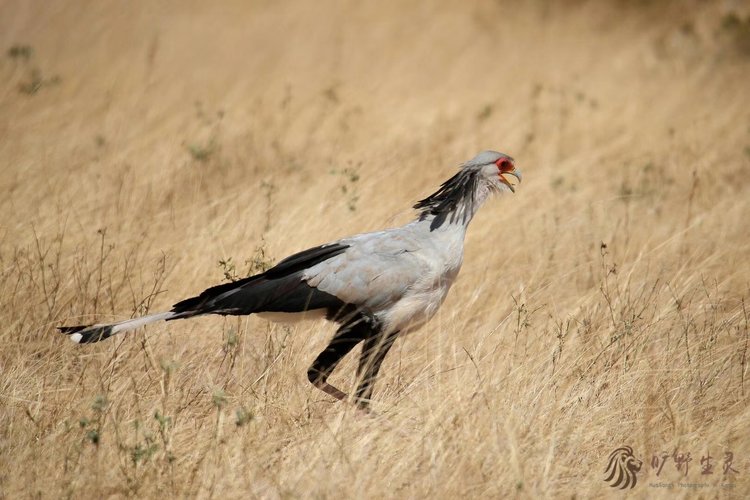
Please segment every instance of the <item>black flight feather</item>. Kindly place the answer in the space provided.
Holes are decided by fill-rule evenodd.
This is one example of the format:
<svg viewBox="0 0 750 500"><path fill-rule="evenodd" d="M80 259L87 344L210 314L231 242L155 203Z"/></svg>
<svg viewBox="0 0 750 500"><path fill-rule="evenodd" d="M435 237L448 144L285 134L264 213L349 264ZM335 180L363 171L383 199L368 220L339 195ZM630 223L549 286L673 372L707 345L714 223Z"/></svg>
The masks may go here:
<svg viewBox="0 0 750 500"><path fill-rule="evenodd" d="M317 264L344 252L349 246L337 243L312 248L286 258L270 269L262 273L233 282L221 284L207 289L197 296L180 301L173 306L172 311L180 315L169 319L179 319L207 313L222 314L250 314L256 312L299 312L316 309L338 310L345 304L337 298L308 285L302 278L301 272Z"/></svg>

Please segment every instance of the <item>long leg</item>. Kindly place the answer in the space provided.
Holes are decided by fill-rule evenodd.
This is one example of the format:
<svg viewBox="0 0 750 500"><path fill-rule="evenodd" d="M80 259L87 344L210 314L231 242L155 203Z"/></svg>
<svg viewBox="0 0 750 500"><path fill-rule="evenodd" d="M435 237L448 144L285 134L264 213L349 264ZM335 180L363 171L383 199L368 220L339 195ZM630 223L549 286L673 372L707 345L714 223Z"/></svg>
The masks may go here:
<svg viewBox="0 0 750 500"><path fill-rule="evenodd" d="M357 404L363 408L367 408L369 405L377 376L383 361L398 336L399 332L395 331L384 335L374 335L365 339L358 369L358 378L360 381L356 391Z"/></svg>
<svg viewBox="0 0 750 500"><path fill-rule="evenodd" d="M310 381L314 386L339 400L344 400L348 398L347 394L327 382L328 378L341 360L359 343L373 334L373 323L372 319L363 315L357 315L341 326L329 344L317 357L308 370L307 374Z"/></svg>

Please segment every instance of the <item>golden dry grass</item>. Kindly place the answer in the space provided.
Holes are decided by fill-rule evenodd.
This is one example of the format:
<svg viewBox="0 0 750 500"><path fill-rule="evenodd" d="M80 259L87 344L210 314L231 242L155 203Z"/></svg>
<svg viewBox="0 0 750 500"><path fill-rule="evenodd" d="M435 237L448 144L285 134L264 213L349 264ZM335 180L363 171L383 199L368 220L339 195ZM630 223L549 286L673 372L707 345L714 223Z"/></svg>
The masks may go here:
<svg viewBox="0 0 750 500"><path fill-rule="evenodd" d="M539 2L348 3L325 2L5 2L0 5L0 236L0 497L262 497L577 497L622 496L602 480L608 454L627 443L644 462L633 497L746 496L750 493L750 374L747 369L750 303L750 73L748 8L740 2ZM460 162L489 147L514 155L526 178L517 193L488 204L471 224L462 274L437 318L418 332L399 341L387 360L376 392L378 416L366 417L310 387L305 369L333 332L328 324L273 325L256 318L209 318L162 324L96 345L76 346L54 331L56 325L120 319L162 309L223 279L331 239L404 222L411 217L410 204L432 191ZM658 478L650 463L653 452L692 453L687 477L669 461ZM342 386L351 386L353 365L347 361L334 376ZM724 452L733 451L736 475L722 475ZM700 475L700 457L712 455L716 474ZM648 485L658 482L675 484L671 491ZM678 483L705 483L700 491Z"/></svg>

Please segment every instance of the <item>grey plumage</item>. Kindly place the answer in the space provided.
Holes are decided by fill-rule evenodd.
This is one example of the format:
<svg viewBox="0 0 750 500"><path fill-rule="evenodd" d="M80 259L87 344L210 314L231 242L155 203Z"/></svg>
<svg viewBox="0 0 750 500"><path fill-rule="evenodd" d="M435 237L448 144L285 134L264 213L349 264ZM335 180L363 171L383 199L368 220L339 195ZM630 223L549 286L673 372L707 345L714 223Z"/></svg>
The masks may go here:
<svg viewBox="0 0 750 500"><path fill-rule="evenodd" d="M291 314L322 315L340 325L331 343L314 361L308 373L311 383L340 400L348 395L327 383L328 377L343 356L360 343L364 344L358 371L360 381L354 397L363 408L369 403L373 385L382 361L398 335L415 330L433 316L445 298L461 267L465 232L473 216L491 193L515 190L503 175L513 175L520 181L520 173L509 156L493 151L484 151L466 163L434 193L413 205L419 212L415 220L403 226L349 237L292 255L264 273L209 288L200 294L176 303L170 311L112 324L60 327L60 331L80 343L96 342L156 321L182 319L208 314L230 315L271 314L275 318Z"/></svg>

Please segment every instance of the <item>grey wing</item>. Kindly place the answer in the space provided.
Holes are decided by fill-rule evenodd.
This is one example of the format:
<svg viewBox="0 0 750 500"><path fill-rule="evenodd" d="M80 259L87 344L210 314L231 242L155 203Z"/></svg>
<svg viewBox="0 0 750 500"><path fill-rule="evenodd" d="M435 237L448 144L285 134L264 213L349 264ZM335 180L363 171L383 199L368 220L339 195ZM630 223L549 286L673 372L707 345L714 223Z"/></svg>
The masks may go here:
<svg viewBox="0 0 750 500"><path fill-rule="evenodd" d="M349 245L345 252L305 270L303 276L309 285L337 297L344 302L366 308L374 312L393 304L403 297L414 284L418 283L427 270L427 266L419 257L419 242L412 236L406 233L395 231L374 232L343 240L339 243Z"/></svg>

